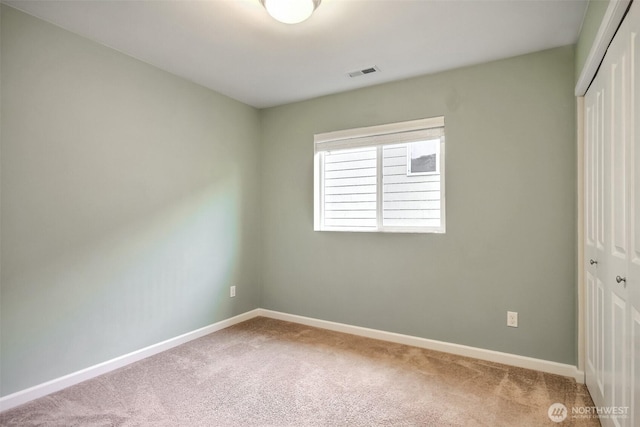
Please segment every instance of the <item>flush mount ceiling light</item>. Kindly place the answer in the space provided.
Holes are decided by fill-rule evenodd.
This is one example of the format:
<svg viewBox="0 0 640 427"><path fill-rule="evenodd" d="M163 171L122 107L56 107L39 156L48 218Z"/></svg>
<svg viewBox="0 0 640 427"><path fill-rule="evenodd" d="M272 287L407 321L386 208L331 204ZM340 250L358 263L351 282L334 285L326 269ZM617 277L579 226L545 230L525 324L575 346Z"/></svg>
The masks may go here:
<svg viewBox="0 0 640 427"><path fill-rule="evenodd" d="M321 0L260 0L260 1L267 11L274 19L287 24L294 24L299 23L309 18L320 4Z"/></svg>

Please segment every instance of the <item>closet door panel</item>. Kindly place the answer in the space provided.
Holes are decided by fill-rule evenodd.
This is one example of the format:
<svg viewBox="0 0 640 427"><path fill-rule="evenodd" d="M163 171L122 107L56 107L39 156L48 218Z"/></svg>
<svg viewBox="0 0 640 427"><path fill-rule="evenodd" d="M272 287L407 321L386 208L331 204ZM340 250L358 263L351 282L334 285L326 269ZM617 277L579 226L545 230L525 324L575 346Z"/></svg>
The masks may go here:
<svg viewBox="0 0 640 427"><path fill-rule="evenodd" d="M630 127L631 97L633 81L630 71L632 54L627 20L621 27L617 38L611 46L605 62L609 64L611 75L611 130L609 143L611 147L609 165L611 206L610 217L611 249L603 279L610 291L611 305L611 329L607 332L611 337L611 358L609 362L610 394L604 399L610 406L624 408L629 407L630 391L629 374L631 361L630 346L630 308L626 283L629 263L633 259L630 208L630 191L633 183L629 180L631 165ZM631 425L631 419L622 417L612 417L613 424L620 427Z"/></svg>
<svg viewBox="0 0 640 427"><path fill-rule="evenodd" d="M612 47L608 68L611 91L610 110L608 111L610 126L610 131L605 142L610 148L608 152L609 158L608 167L609 183L608 187L610 196L609 227L611 239L611 255L620 262L614 262L613 272L624 270L628 259L627 199L627 138L626 119L628 104L628 90L627 53L624 45L619 44ZM605 217L609 216L605 212Z"/></svg>
<svg viewBox="0 0 640 427"><path fill-rule="evenodd" d="M598 332L601 324L598 318L598 289L597 280L598 254L597 248L598 234L597 230L598 224L598 147L597 142L599 118L602 114L598 111L600 92L596 86L598 81L596 80L585 97L585 128L584 169L585 173L584 182L584 208L585 214L584 229L584 258L586 285L585 342L586 346L586 360L585 373L586 381L595 402L602 403L603 395L603 385L598 379L599 368L601 360L600 355L601 347L598 343Z"/></svg>
<svg viewBox="0 0 640 427"><path fill-rule="evenodd" d="M613 293L611 297L611 322L612 328L611 359L610 392L607 399L608 406L621 407L627 407L627 378L626 365L627 361L626 346L627 341L626 324L627 317L626 308L626 302ZM621 427L628 425L627 420L616 417L612 419L614 426Z"/></svg>
<svg viewBox="0 0 640 427"><path fill-rule="evenodd" d="M630 182L629 195L630 205L631 259L628 266L626 286L628 297L630 316L630 367L629 365L631 383L629 387L630 425L640 427L640 124L640 84L638 76L640 72L640 44L638 38L640 31L640 9L637 5L632 7L627 18L629 23L629 77L630 81L629 124Z"/></svg>
<svg viewBox="0 0 640 427"><path fill-rule="evenodd" d="M603 426L640 427L640 131L637 126L640 121L640 49L637 35L640 31L640 3L633 2L628 13L609 47L600 69L585 99L585 193L585 219L585 256L598 257L596 267L589 263L585 271L587 293L586 322L586 368L587 385L596 406L626 408L626 416L600 418Z"/></svg>
<svg viewBox="0 0 640 427"><path fill-rule="evenodd" d="M607 134L606 121L605 119L608 115L608 90L606 76L603 76L598 82L598 87L596 92L595 117L594 153L595 199L595 205L596 213L594 218L596 230L596 255L601 263L605 256L605 245L607 244L605 236L605 206L606 202L605 195L605 165L607 161L606 143L605 138ZM601 266L603 265L600 264L595 267Z"/></svg>
<svg viewBox="0 0 640 427"><path fill-rule="evenodd" d="M598 347L596 341L597 322L596 289L596 279L590 272L586 272L586 308L587 314L586 318L587 322L586 327L586 334L588 338L586 342L587 383L590 383L591 378L595 379L595 375L590 375L591 373L595 373L598 365ZM593 381L594 386L597 384Z"/></svg>
<svg viewBox="0 0 640 427"><path fill-rule="evenodd" d="M596 183L597 179L596 168L596 145L595 141L596 127L596 110L597 104L591 96L587 95L585 104L585 147L584 151L585 157L585 175L584 179L585 183L585 242L586 248L589 253L589 262L595 254L597 208L596 201L597 196L596 189Z"/></svg>
<svg viewBox="0 0 640 427"><path fill-rule="evenodd" d="M604 188L604 150L605 84L603 76L599 76L593 83L585 99L585 223L585 242L584 261L586 268L586 343L587 347L586 358L586 382L597 405L604 406L605 374L604 366L605 354L605 293L604 284L599 278L599 272L602 268L602 261L605 257Z"/></svg>
<svg viewBox="0 0 640 427"><path fill-rule="evenodd" d="M640 129L637 128L640 121L640 83L638 80L638 73L640 73L640 48L637 35L639 29L631 30L629 41L629 94L630 98L629 103L629 155L630 159L629 172L631 185L629 189L630 211L631 251L631 262L637 268L640 264L640 168ZM640 8L634 12L636 21L640 21ZM640 27L640 22L635 22L636 26Z"/></svg>
<svg viewBox="0 0 640 427"><path fill-rule="evenodd" d="M598 398L600 406L603 406L605 402L604 398L605 392L605 348L606 344L605 337L605 288L603 282L598 279L597 281L596 298L596 309L595 318L597 323L596 326L596 330L595 341L597 349L596 360L596 370L595 374L597 386L597 391L600 397Z"/></svg>
<svg viewBox="0 0 640 427"><path fill-rule="evenodd" d="M631 333L634 338L631 344L631 351L630 358L631 362L630 367L630 377L631 383L629 387L630 391L630 412L629 414L632 426L640 426L640 312L635 307L631 307L632 314Z"/></svg>

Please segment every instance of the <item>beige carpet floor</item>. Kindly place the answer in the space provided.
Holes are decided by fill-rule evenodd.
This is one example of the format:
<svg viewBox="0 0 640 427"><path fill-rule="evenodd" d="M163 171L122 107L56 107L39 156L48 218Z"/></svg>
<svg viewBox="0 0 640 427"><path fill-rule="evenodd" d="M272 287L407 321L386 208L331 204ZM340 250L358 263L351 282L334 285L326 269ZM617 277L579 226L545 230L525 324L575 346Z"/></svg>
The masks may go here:
<svg viewBox="0 0 640 427"><path fill-rule="evenodd" d="M0 425L5 426L347 426L496 426L599 425L598 420L568 418L561 424L553 423L546 414L550 405L559 401L568 408L593 405L586 388L570 378L324 330L266 318L255 318L0 414Z"/></svg>

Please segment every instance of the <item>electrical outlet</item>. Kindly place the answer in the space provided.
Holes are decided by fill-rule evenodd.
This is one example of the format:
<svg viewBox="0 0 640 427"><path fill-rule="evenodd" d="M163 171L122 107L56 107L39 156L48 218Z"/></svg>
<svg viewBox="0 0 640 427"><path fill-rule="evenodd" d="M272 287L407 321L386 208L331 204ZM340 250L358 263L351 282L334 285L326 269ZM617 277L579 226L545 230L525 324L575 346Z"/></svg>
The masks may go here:
<svg viewBox="0 0 640 427"><path fill-rule="evenodd" d="M517 328L518 326L518 313L509 311L507 313L507 326Z"/></svg>
<svg viewBox="0 0 640 427"><path fill-rule="evenodd" d="M235 285L230 287L230 297L235 297L236 295L236 287Z"/></svg>

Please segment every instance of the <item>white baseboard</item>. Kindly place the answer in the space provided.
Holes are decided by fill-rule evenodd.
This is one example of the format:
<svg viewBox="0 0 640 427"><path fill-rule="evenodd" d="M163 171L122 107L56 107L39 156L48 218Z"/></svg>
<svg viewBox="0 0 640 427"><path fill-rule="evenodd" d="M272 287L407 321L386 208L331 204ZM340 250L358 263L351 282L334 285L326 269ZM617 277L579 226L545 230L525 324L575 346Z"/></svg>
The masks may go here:
<svg viewBox="0 0 640 427"><path fill-rule="evenodd" d="M263 309L257 309L258 315L265 317L297 323L305 325L391 342L448 353L535 370L574 378L578 383L585 384L584 372L578 370L576 366L518 355L479 348L445 342L406 335L333 322L295 315Z"/></svg>
<svg viewBox="0 0 640 427"><path fill-rule="evenodd" d="M117 369L201 337L236 324L259 316L292 322L314 327L407 345L464 356L571 377L579 383L584 383L584 372L578 370L576 366L511 354L395 333L355 326L263 309L255 309L250 311L196 330L147 347L61 377L0 398L0 412L16 407L25 403Z"/></svg>
<svg viewBox="0 0 640 427"><path fill-rule="evenodd" d="M151 356L196 339L217 331L258 316L257 309L218 322L144 348L81 370L0 398L0 412L4 411L87 380L112 371Z"/></svg>

